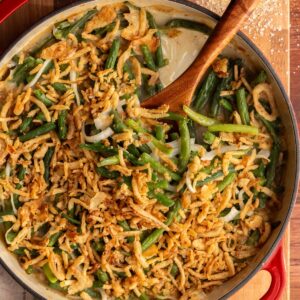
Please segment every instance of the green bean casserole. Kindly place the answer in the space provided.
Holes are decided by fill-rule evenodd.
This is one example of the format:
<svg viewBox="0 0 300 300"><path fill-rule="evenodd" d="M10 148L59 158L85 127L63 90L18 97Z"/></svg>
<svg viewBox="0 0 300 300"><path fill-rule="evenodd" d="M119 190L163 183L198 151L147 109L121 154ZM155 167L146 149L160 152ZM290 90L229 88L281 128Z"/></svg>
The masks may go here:
<svg viewBox="0 0 300 300"><path fill-rule="evenodd" d="M21 52L0 72L0 181L1 227L8 250L15 254L23 269L31 276L42 276L49 286L68 296L76 296L85 299L198 299L239 272L260 249L278 223L272 215L281 207L280 199L282 191L278 170L284 165L284 143L282 129L272 90L265 71L255 75L247 72L242 60L220 56L214 63L199 88L190 107L184 106L185 115L175 114L165 105L152 109L143 108L139 102L164 88L158 74L170 62L161 42L164 35L179 35L183 28L210 34L210 27L190 20L172 19L168 23L157 25L154 16L146 9L125 2L105 6L72 16L54 25L51 35L31 49Z"/></svg>

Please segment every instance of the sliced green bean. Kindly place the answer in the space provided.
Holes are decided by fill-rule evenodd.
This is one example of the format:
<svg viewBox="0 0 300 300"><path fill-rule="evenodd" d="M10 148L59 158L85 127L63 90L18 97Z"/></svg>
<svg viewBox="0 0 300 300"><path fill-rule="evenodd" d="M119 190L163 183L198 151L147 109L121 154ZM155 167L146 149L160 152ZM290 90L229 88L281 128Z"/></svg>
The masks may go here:
<svg viewBox="0 0 300 300"><path fill-rule="evenodd" d="M161 174L168 174L173 180L178 181L181 179L181 176L178 174L170 170L161 164L153 158L148 154L147 153L143 153L139 159L143 164L150 163L151 167L156 171Z"/></svg>
<svg viewBox="0 0 300 300"><path fill-rule="evenodd" d="M113 122L113 129L116 133L120 133L124 132L124 131L127 127L121 118L117 110L114 110L113 113L114 117Z"/></svg>
<svg viewBox="0 0 300 300"><path fill-rule="evenodd" d="M63 39L67 38L68 34L71 33L76 34L79 29L83 28L83 27L87 21L93 17L98 11L95 9L88 11L87 13L77 20L68 26L64 26L55 30L55 38L58 39Z"/></svg>
<svg viewBox="0 0 300 300"><path fill-rule="evenodd" d="M173 263L172 268L171 266L170 274L175 278L179 273L179 269L177 265L175 264L177 263Z"/></svg>
<svg viewBox="0 0 300 300"><path fill-rule="evenodd" d="M33 57L29 56L24 60L23 64L18 65L15 69L13 75L13 81L18 85L23 82L25 82L26 78L27 75L30 70L35 67L36 63L36 61Z"/></svg>
<svg viewBox="0 0 300 300"><path fill-rule="evenodd" d="M227 89L229 88L233 78L233 72L232 65L230 65L229 68L228 72L229 72L228 76L226 78L222 78L220 82L218 84L212 97L211 105L210 110L210 114L212 117L216 117L218 115L220 106L220 95L222 91Z"/></svg>
<svg viewBox="0 0 300 300"><path fill-rule="evenodd" d="M144 251L147 249L152 245L156 243L163 233L164 231L164 229L160 228L158 229L156 229L149 234L142 242L142 251ZM176 200L175 205L169 210L165 224L168 226L170 226L177 215L180 208L180 201Z"/></svg>
<svg viewBox="0 0 300 300"><path fill-rule="evenodd" d="M50 147L47 151L45 155L43 160L44 164L44 178L46 183L49 184L50 180L50 166L51 162L55 149L55 147Z"/></svg>
<svg viewBox="0 0 300 300"><path fill-rule="evenodd" d="M202 84L195 97L195 99L193 103L193 107L194 107L196 111L200 111L208 102L210 98L218 83L218 78L216 74L213 70L210 70L210 71Z"/></svg>
<svg viewBox="0 0 300 300"><path fill-rule="evenodd" d="M99 142L98 142L90 144L80 144L80 148L82 149L91 151L96 152L101 154L101 156L107 157L115 155L118 153L118 150L115 148L111 146L105 146L101 141Z"/></svg>
<svg viewBox="0 0 300 300"><path fill-rule="evenodd" d="M219 101L219 102L221 106L227 110L227 111L232 112L233 110L233 108L230 102L227 100L223 98Z"/></svg>
<svg viewBox="0 0 300 300"><path fill-rule="evenodd" d="M217 186L219 192L221 192L235 180L236 176L237 175L233 172L231 173L230 173L226 176L225 177L222 182L220 182Z"/></svg>
<svg viewBox="0 0 300 300"><path fill-rule="evenodd" d="M199 113L198 113L191 109L187 106L184 105L183 108L184 112L188 115L188 117L197 123L203 126L207 127L212 125L220 123L219 122L219 121L215 119L207 117Z"/></svg>
<svg viewBox="0 0 300 300"><path fill-rule="evenodd" d="M181 171L184 171L189 161L190 157L191 149L190 140L190 136L187 120L183 119L185 120L181 120L178 122L178 126L180 135L180 145L179 162L179 166Z"/></svg>
<svg viewBox="0 0 300 300"><path fill-rule="evenodd" d="M55 245L59 238L63 233L60 231L57 232L50 236L48 244L49 247L53 247Z"/></svg>
<svg viewBox="0 0 300 300"><path fill-rule="evenodd" d="M39 100L44 104L49 107L49 106L53 105L53 103L41 90L38 89L34 90L34 94L37 98Z"/></svg>
<svg viewBox="0 0 300 300"><path fill-rule="evenodd" d="M272 148L270 157L270 161L267 168L266 173L266 185L267 187L271 187L274 181L276 173L276 168L278 163L280 152L280 147L278 144L274 144Z"/></svg>
<svg viewBox="0 0 300 300"><path fill-rule="evenodd" d="M61 140L65 140L67 136L68 129L67 125L67 121L68 111L66 110L61 110L58 116L58 135Z"/></svg>
<svg viewBox="0 0 300 300"><path fill-rule="evenodd" d="M96 273L96 275L99 281L103 282L101 283L106 283L109 279L109 277L107 273L102 271L101 269L98 269Z"/></svg>
<svg viewBox="0 0 300 300"><path fill-rule="evenodd" d="M210 145L213 144L214 141L216 137L214 134L208 131L206 131L203 135L203 141L208 144Z"/></svg>
<svg viewBox="0 0 300 300"><path fill-rule="evenodd" d="M57 282L58 280L55 276L50 268L49 264L47 263L43 266L43 270L45 275L49 281L49 282L53 284Z"/></svg>
<svg viewBox="0 0 300 300"><path fill-rule="evenodd" d="M64 213L62 213L62 217L63 217L69 221L71 223L75 225L81 225L81 222L79 220L75 219Z"/></svg>
<svg viewBox="0 0 300 300"><path fill-rule="evenodd" d="M120 39L118 38L114 40L110 49L108 57L106 61L105 68L106 69L114 69L117 59L120 47Z"/></svg>
<svg viewBox="0 0 300 300"><path fill-rule="evenodd" d="M102 36L107 33L112 31L115 27L116 26L116 22L113 22L101 28L95 29L93 32L93 34L97 35Z"/></svg>
<svg viewBox="0 0 300 300"><path fill-rule="evenodd" d="M139 300L150 300L149 296L144 293L139 296Z"/></svg>
<svg viewBox="0 0 300 300"><path fill-rule="evenodd" d="M169 120L175 121L179 121L184 119L184 116L173 112L168 112L168 114L165 118L164 116L164 119Z"/></svg>
<svg viewBox="0 0 300 300"><path fill-rule="evenodd" d="M261 83L262 83L266 82L267 78L267 75L265 71L263 70L261 70L257 77L256 76L255 80L253 80L251 84L253 87Z"/></svg>
<svg viewBox="0 0 300 300"><path fill-rule="evenodd" d="M159 125L155 126L155 135L156 139L160 141L164 141L165 140L165 136L164 127L162 125Z"/></svg>
<svg viewBox="0 0 300 300"><path fill-rule="evenodd" d="M96 171L101 177L109 179L117 179L120 175L121 174L117 171L111 171L104 167L98 167L97 166Z"/></svg>
<svg viewBox="0 0 300 300"><path fill-rule="evenodd" d="M154 193L154 198L156 198L158 202L167 207L172 207L175 203L174 201L164 194L160 193L156 193L155 195Z"/></svg>
<svg viewBox="0 0 300 300"><path fill-rule="evenodd" d="M256 112L255 113L255 118L261 121L266 128L269 132L273 139L274 143L279 145L280 144L280 140L277 133L276 132L272 122L269 122L269 121L265 119Z"/></svg>
<svg viewBox="0 0 300 300"><path fill-rule="evenodd" d="M55 123L50 123L52 122L41 125L41 126L34 129L30 131L24 135L19 137L20 141L23 142L27 141L36 137L40 136L49 132L55 129L56 127Z"/></svg>
<svg viewBox="0 0 300 300"><path fill-rule="evenodd" d="M208 35L212 32L212 29L207 25L206 24L190 20L184 19L177 18L170 20L166 25L167 28L184 28L192 30L201 32Z"/></svg>
<svg viewBox="0 0 300 300"><path fill-rule="evenodd" d="M250 119L247 102L246 97L246 93L244 88L241 88L237 90L236 94L236 98L238 111L240 115L242 122L245 125L250 125Z"/></svg>
<svg viewBox="0 0 300 300"><path fill-rule="evenodd" d="M151 52L148 46L146 45L141 45L140 47L141 51L143 54L144 59L146 64L148 68L154 71L157 71L157 66L156 66Z"/></svg>
<svg viewBox="0 0 300 300"><path fill-rule="evenodd" d="M97 166L100 167L106 166L119 164L120 160L118 155L116 155L114 156L108 157L103 159L103 160L100 161Z"/></svg>
<svg viewBox="0 0 300 300"><path fill-rule="evenodd" d="M26 117L23 121L19 128L20 132L23 133L29 128L33 120L33 118L31 117Z"/></svg>
<svg viewBox="0 0 300 300"><path fill-rule="evenodd" d="M55 83L52 84L52 85L55 90L59 92L65 93L68 89L68 88L65 84L57 82Z"/></svg>
<svg viewBox="0 0 300 300"><path fill-rule="evenodd" d="M227 132L240 133L244 133L254 135L258 135L259 131L257 127L245 125L235 124L214 124L216 125L209 126L208 129L209 131L214 132Z"/></svg>

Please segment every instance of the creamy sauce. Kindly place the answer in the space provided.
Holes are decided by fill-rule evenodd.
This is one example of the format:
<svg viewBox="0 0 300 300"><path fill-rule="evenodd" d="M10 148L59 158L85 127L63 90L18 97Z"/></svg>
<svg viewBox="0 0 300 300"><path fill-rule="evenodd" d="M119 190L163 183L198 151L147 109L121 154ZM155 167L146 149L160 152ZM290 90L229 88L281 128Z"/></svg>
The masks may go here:
<svg viewBox="0 0 300 300"><path fill-rule="evenodd" d="M165 87L175 80L190 66L197 56L199 52L207 38L204 34L195 31L184 29L180 29L179 34L174 37L170 37L167 35L162 35L162 45L164 56L168 58L169 64L159 70L161 82Z"/></svg>

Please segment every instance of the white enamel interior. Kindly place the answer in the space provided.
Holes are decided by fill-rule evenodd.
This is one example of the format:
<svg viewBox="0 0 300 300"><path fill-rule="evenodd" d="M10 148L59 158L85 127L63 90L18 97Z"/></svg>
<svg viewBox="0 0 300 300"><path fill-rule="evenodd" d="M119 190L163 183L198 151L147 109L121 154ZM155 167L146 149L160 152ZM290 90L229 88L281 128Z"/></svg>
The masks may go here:
<svg viewBox="0 0 300 300"><path fill-rule="evenodd" d="M262 68L266 70L269 76L269 80L272 84L277 103L285 128L288 150L288 158L284 178L285 192L283 200L282 198L283 207L278 213L277 219L282 221L281 225L274 230L269 240L253 260L249 266L236 276L221 286L215 289L212 293L208 295L208 299L218 299L228 295L230 291L243 282L245 278L249 276L269 252L277 238L290 208L295 191L295 183L297 176L298 159L297 154L296 135L291 116L290 108L284 98L283 92L280 88L268 67L259 56L242 38L237 36L232 43L227 48L224 53L232 57L242 57L246 63L249 70L259 70ZM180 75L180 72L184 71L193 60L204 42L205 38L202 34L193 32L184 31L180 38L171 41L172 45L179 49L173 50L167 44L165 47L169 52L171 56L170 65L162 70L162 77L165 84L170 83L170 78L174 79ZM99 7L106 4L120 1L104 0L100 1L95 0L72 7L54 15L41 23L35 27L18 41L6 54L0 62L0 69L9 62L14 55L23 49L30 48L38 40L49 33L53 24L73 14L87 10L96 6ZM140 0L132 2L139 6L151 6L150 9L161 23L175 17L187 18L201 21L213 27L216 21L211 17L190 7L168 0L154 0L152 1ZM16 257L7 250L3 238L0 243L0 258L19 280L31 289L44 298L61 300L66 298L55 291L48 288L46 284L37 277L26 274L17 261Z"/></svg>

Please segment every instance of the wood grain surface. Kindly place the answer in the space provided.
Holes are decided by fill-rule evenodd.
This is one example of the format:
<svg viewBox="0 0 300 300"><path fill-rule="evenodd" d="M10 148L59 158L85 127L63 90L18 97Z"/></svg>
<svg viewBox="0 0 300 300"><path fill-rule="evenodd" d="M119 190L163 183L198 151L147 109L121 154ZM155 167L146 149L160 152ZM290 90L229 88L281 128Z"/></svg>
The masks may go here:
<svg viewBox="0 0 300 300"><path fill-rule="evenodd" d="M279 1L281 10L272 21L278 24L277 28L282 28L271 33L268 30L262 35L252 39L268 58L275 69L278 73L287 90L289 86L289 77L291 80L291 97L298 121L300 121L300 0L290 0L291 34L289 41L289 0L274 0L274 5ZM28 4L23 7L0 26L0 48L4 49L20 34L40 18L55 9L75 1L69 0L30 0ZM298 199L297 204L293 213L291 224L291 242L289 242L289 238L286 234L284 242L288 251L291 244L291 258L288 270L291 275L291 287L286 289L283 299L300 299L300 198L298 194ZM0 265L0 299L11 300L16 300L23 299L30 300L34 299L30 294L26 292L8 275L4 269ZM246 299L253 300L257 299L261 294L254 296L253 292L256 288L256 283L267 282L268 278L268 274L259 274L252 282L248 288L244 288L234 299ZM288 72L289 68L289 43L290 41L290 56L291 64L290 77ZM289 262L289 253L287 250L286 257ZM251 30L248 33L251 39ZM195 3L200 1L192 0ZM261 0L263 5L264 0Z"/></svg>

